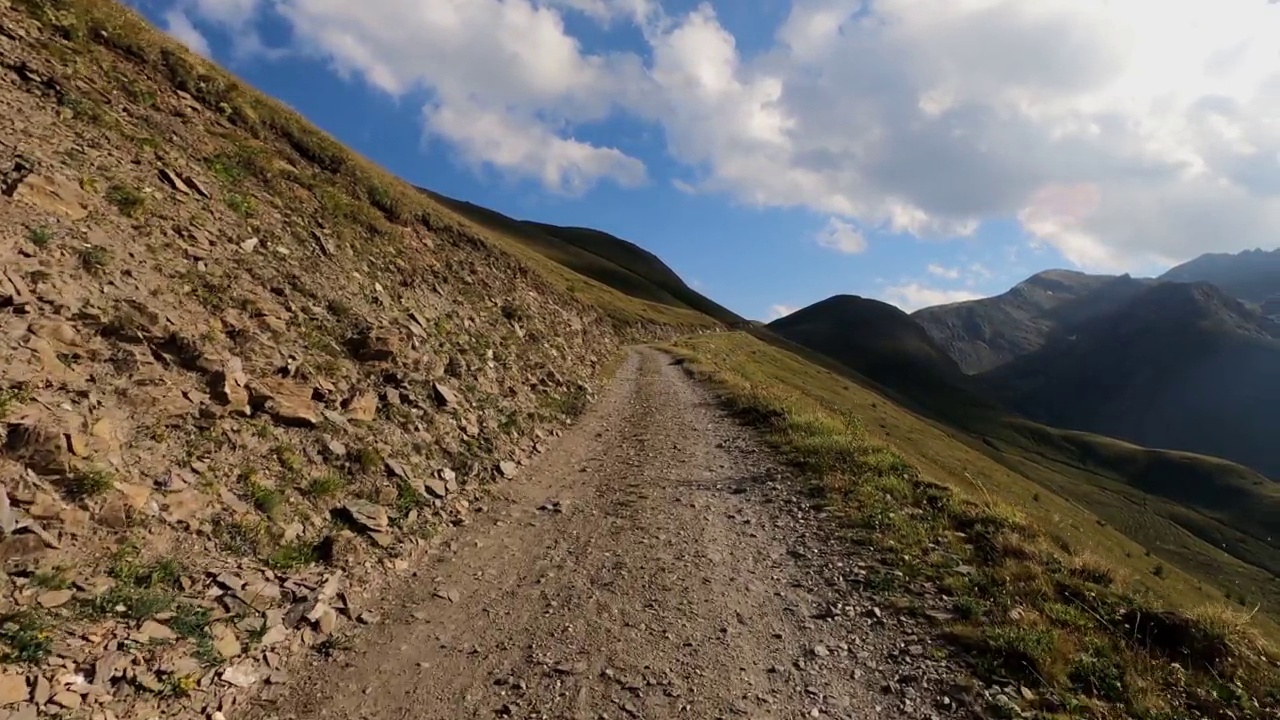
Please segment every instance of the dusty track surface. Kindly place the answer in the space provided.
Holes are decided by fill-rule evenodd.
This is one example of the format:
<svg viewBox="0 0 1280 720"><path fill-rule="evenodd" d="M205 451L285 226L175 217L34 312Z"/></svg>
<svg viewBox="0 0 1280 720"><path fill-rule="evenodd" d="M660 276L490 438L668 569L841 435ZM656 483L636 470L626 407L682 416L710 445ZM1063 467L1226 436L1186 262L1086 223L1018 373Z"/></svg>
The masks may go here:
<svg viewBox="0 0 1280 720"><path fill-rule="evenodd" d="M264 707L264 717L397 719L406 718L800 718L931 718L951 702L935 689L947 672L925 651L928 643L900 624L877 620L869 600L836 596L843 561L813 560L822 551L802 548L812 513L779 497L784 473L757 446L752 436L716 410L708 394L657 351L634 351L600 402L546 455L517 480L506 485L471 525L449 531L405 588L379 608L380 619L354 639L351 651L302 669L289 691Z"/></svg>

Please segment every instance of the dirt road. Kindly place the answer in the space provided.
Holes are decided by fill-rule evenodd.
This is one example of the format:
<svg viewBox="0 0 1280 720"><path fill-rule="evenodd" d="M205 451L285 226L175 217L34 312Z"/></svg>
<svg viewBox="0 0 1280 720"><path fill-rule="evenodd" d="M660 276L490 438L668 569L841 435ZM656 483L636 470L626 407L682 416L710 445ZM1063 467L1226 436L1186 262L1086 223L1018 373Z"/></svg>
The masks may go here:
<svg viewBox="0 0 1280 720"><path fill-rule="evenodd" d="M928 718L948 715L946 695L932 688L946 673L927 651L928 641L896 623L877 619L871 601L842 593L841 560L818 559L812 513L785 499L786 479L748 433L719 413L706 392L657 351L636 350L594 408L549 453L501 490L472 524L451 531L401 594L388 600L379 621L362 632L345 655L304 668L287 694L264 709L263 717L398 720L404 718L801 718Z"/></svg>

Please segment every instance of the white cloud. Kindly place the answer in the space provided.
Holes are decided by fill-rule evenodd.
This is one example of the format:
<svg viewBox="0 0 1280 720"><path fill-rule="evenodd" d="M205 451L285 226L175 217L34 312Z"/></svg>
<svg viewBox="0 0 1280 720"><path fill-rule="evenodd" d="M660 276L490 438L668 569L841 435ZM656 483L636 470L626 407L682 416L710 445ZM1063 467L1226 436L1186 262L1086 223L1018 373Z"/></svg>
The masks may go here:
<svg viewBox="0 0 1280 720"><path fill-rule="evenodd" d="M205 19L234 23L270 12L289 24L296 47L395 97L429 96L429 117L477 115L551 144L545 152L527 152L521 143L490 143L431 123L428 130L457 145L463 157L547 182L554 189L583 188L604 180L633 183L639 161L622 156L627 150L575 140L575 129L619 113L659 126L688 186L757 206L806 208L868 232L882 230L928 236L973 235L984 220L1017 220L1030 239L1055 248L1076 264L1096 269L1121 269L1184 258L1198 253L1274 244L1280 216L1280 63L1275 63L1274 38L1280 35L1280 5L1254 0L1183 2L1124 0L795 0L770 49L746 56L708 4L668 17L654 0L401 0L184 0ZM600 23L639 24L645 52L589 50L565 25L566 13Z"/></svg>
<svg viewBox="0 0 1280 720"><path fill-rule="evenodd" d="M561 11L581 12L600 20L619 17L640 21L654 12L648 0L430 0L408 3L401 0L269 0L192 0L203 18L233 26L266 11L285 21L292 31L292 50L326 61L340 76L359 80L395 98L421 94L428 97L423 114L425 131L450 143L467 162L538 180L553 192L578 193L605 179L630 187L644 180L644 165L617 148L598 146L573 137L572 127L603 118L624 102L633 107L638 100L631 96L643 83L644 69L634 54L589 54L565 28Z"/></svg>
<svg viewBox="0 0 1280 720"><path fill-rule="evenodd" d="M847 254L858 254L864 252L867 247L867 241L861 232L851 224L832 217L823 229L818 234L816 239L818 244L823 247Z"/></svg>
<svg viewBox="0 0 1280 720"><path fill-rule="evenodd" d="M602 179L609 178L624 186L635 187L646 180L645 167L641 162L613 148L603 148L556 136L548 127L531 118L521 118L462 103L429 107L425 112L427 126L432 133L453 143L467 160L476 164L487 164L518 175L537 178L549 191L569 195L580 194Z"/></svg>
<svg viewBox="0 0 1280 720"><path fill-rule="evenodd" d="M657 0L544 0L548 5L564 7L584 14L601 23L608 24L620 19L625 19L636 23L643 24L660 15L660 8L657 4Z"/></svg>
<svg viewBox="0 0 1280 720"><path fill-rule="evenodd" d="M961 276L961 270L958 268L954 268L943 266L936 264L929 264L927 267L927 272L932 275L942 278L952 280L958 280Z"/></svg>
<svg viewBox="0 0 1280 720"><path fill-rule="evenodd" d="M792 314L800 310L800 307L782 304L771 305L765 322L770 322Z"/></svg>
<svg viewBox="0 0 1280 720"><path fill-rule="evenodd" d="M208 41L196 27L185 13L177 9L172 9L164 15L166 32L185 45L194 52L208 59L212 54Z"/></svg>
<svg viewBox="0 0 1280 720"><path fill-rule="evenodd" d="M984 296L965 290L950 290L931 287L923 285L916 281L886 288L883 292L883 297L889 302L910 313L922 308L977 299Z"/></svg>
<svg viewBox="0 0 1280 720"><path fill-rule="evenodd" d="M208 20L234 26L242 26L251 20L258 10L260 4L259 0L189 0L189 4L194 7L195 12Z"/></svg>

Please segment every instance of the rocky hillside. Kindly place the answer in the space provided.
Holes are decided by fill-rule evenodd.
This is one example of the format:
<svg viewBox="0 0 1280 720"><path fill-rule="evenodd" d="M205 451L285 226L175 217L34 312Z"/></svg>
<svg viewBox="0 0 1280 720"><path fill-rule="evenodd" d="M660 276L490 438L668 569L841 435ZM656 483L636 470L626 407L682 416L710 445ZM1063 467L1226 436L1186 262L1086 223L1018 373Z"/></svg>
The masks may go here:
<svg viewBox="0 0 1280 720"><path fill-rule="evenodd" d="M407 570L441 523L464 523L482 509L485 486L512 476L590 399L598 377L622 341L673 334L686 325L714 326L714 320L693 311L671 312L514 253L508 245L347 151L298 117L151 29L130 11L105 0L18 0L0 3L0 403L0 657L0 715L114 718L230 715L257 686L285 681L291 656L336 648L382 580ZM574 283L590 288L589 303L566 290Z"/></svg>
<svg viewBox="0 0 1280 720"><path fill-rule="evenodd" d="M1128 276L1103 276L1063 270L1051 270L1034 275L1000 296L922 309L912 316L946 352L969 374L983 373L1043 347L1056 332L1069 332L1070 326L1109 311L1148 286L1150 281L1134 279Z"/></svg>
<svg viewBox="0 0 1280 720"><path fill-rule="evenodd" d="M1205 282L1215 285L1230 295L1254 304L1260 305L1280 296L1280 249L1269 251L1257 249L1234 254L1206 254L1174 268L1161 276L1161 280L1176 282Z"/></svg>
<svg viewBox="0 0 1280 720"><path fill-rule="evenodd" d="M1055 339L1040 349L982 377L1020 413L1053 425L1103 434L1154 447L1177 449L1225 458L1248 466L1274 479L1280 479L1280 451L1276 450L1272 430L1280 425L1280 376L1280 326L1214 286L1206 284L1159 283L1114 311L1075 327L1072 336Z"/></svg>

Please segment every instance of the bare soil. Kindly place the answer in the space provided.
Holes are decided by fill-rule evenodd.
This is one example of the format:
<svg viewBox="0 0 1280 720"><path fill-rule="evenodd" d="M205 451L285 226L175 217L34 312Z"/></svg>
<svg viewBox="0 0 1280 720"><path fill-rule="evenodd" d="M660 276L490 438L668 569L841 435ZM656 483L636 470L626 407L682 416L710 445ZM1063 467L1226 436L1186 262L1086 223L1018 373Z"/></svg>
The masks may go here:
<svg viewBox="0 0 1280 720"><path fill-rule="evenodd" d="M426 561L401 588L364 616L372 624L349 638L349 648L294 668L295 679L257 709L265 718L668 718L754 717L929 718L961 712L963 687L945 679L952 673L910 621L851 589L860 564L835 552L819 515L799 502L793 479L666 355L643 348L632 352L603 397L573 429L514 482L502 484L468 524L439 535Z"/></svg>

